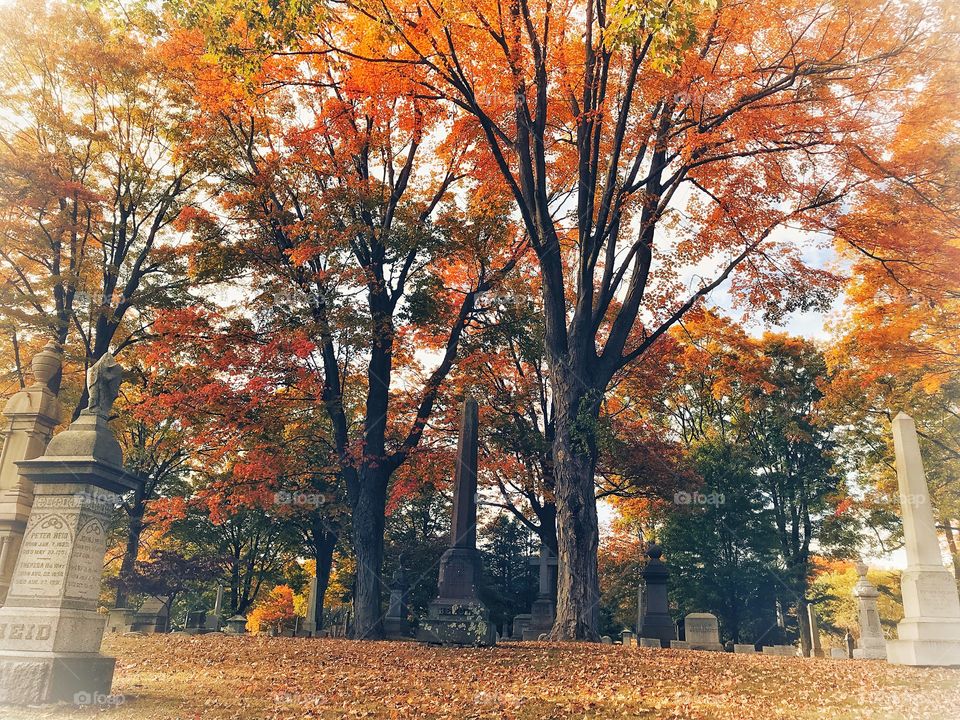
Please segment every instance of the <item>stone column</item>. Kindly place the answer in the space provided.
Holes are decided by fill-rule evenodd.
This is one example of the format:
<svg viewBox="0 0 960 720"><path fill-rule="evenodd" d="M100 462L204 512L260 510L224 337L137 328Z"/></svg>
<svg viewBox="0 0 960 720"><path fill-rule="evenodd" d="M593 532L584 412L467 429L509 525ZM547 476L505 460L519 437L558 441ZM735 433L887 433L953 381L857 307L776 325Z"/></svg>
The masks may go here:
<svg viewBox="0 0 960 720"><path fill-rule="evenodd" d="M671 641L676 641L677 637L676 625L669 613L667 587L669 567L661 561L662 549L658 544L651 544L647 551L649 560L643 572L645 590L642 616L639 623L638 632L639 638L660 640L662 647L669 647Z"/></svg>
<svg viewBox="0 0 960 720"><path fill-rule="evenodd" d="M109 524L120 494L137 489L138 481L122 469L122 452L106 421L119 389L121 370L109 353L88 372L90 405L68 429L53 438L42 457L17 463L20 473L34 484L34 500L5 606L0 609L0 703L39 704L61 701L87 703L110 693L115 659L98 654L106 619L97 609Z"/></svg>
<svg viewBox="0 0 960 720"><path fill-rule="evenodd" d="M495 627L489 620L489 611L478 598L476 584L480 569L480 557L476 548L478 409L477 400L467 399L464 405L457 455L452 526L450 546L441 557L437 598L429 604L427 616L420 625L417 636L419 641L437 644L470 645L493 645L496 641Z"/></svg>
<svg viewBox="0 0 960 720"><path fill-rule="evenodd" d="M33 484L18 471L17 463L23 460L30 460L42 455L59 420L61 409L56 397L47 384L61 367L61 353L56 343L50 343L32 360L33 383L10 398L3 411L5 422L3 433L3 445L0 451L0 605L5 601L33 500Z"/></svg>
<svg viewBox="0 0 960 720"><path fill-rule="evenodd" d="M904 536L907 555L907 567L901 577L904 617L898 625L898 640L887 642L887 655L891 663L911 665L960 665L960 602L955 579L944 565L914 422L909 416L902 412L893 420L893 433Z"/></svg>
<svg viewBox="0 0 960 720"><path fill-rule="evenodd" d="M863 562L859 562L855 565L859 579L853 590L853 594L857 599L860 630L860 640L857 648L853 650L853 657L859 659L886 659L887 655L886 644L882 631L877 604L879 593L875 586L867 578L868 567Z"/></svg>
<svg viewBox="0 0 960 720"><path fill-rule="evenodd" d="M822 647L819 626L819 619L816 607L812 604L807 605L809 625L809 629L811 645L811 652L814 657L822 658L825 655Z"/></svg>

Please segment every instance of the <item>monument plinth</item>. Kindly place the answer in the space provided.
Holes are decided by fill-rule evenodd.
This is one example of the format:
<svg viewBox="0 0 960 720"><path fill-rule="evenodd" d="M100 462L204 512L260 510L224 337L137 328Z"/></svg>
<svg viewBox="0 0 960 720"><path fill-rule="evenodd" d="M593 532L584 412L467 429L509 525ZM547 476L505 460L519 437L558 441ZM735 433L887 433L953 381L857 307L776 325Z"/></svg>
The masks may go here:
<svg viewBox="0 0 960 720"><path fill-rule="evenodd" d="M903 527L907 556L907 567L901 577L904 617L898 625L898 639L887 643L887 657L892 664L960 666L960 602L955 579L944 566L914 421L901 411L892 422Z"/></svg>
<svg viewBox="0 0 960 720"><path fill-rule="evenodd" d="M662 548L656 544L651 544L647 551L649 560L643 571L645 591L638 636L642 638L659 640L662 647L669 647L670 642L677 639L676 625L669 613L667 587L669 568L662 561Z"/></svg>
<svg viewBox="0 0 960 720"><path fill-rule="evenodd" d="M33 484L21 474L17 466L20 461L33 459L43 454L60 417L61 407L54 393L47 385L61 367L61 355L59 346L51 342L34 357L31 365L34 381L9 399L3 411L5 421L2 449L0 453L0 605L5 601L33 501Z"/></svg>
<svg viewBox="0 0 960 720"><path fill-rule="evenodd" d="M401 640L411 639L411 630L408 618L409 611L408 604L408 593L409 587L406 577L406 570L403 565L403 559L401 555L398 566L393 575L391 583L388 610L384 619L384 631L386 639Z"/></svg>
<svg viewBox="0 0 960 720"><path fill-rule="evenodd" d="M42 457L17 463L20 474L33 484L34 500L5 606L0 609L0 703L40 704L110 693L115 659L99 655L106 617L96 611L109 524L119 493L137 488L138 481L122 469L122 452L106 422L119 389L121 370L109 353L88 371L90 405L70 427L51 441Z"/></svg>
<svg viewBox="0 0 960 720"><path fill-rule="evenodd" d="M464 406L457 453L453 512L450 547L444 553L440 562L438 596L428 607L428 613L418 629L417 640L434 644L471 645L494 645L496 641L496 629L489 619L489 612L478 596L476 585L480 572L480 556L476 547L478 416L478 406L476 400L468 399Z"/></svg>
<svg viewBox="0 0 960 720"><path fill-rule="evenodd" d="M852 650L852 657L858 659L887 659L886 642L883 635L877 603L879 596L879 591L867 578L868 567L863 562L858 562L855 566L859 579L851 593L857 598L860 630L860 637L858 647Z"/></svg>

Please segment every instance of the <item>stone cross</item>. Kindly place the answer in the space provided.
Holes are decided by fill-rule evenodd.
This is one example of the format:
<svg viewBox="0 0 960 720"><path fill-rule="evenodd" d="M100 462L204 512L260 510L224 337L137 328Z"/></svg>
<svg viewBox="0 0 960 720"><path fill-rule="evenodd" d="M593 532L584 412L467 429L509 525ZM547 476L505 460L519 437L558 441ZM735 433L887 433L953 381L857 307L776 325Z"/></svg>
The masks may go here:
<svg viewBox="0 0 960 720"><path fill-rule="evenodd" d="M552 597L554 593L551 567L558 567L558 558L553 555L547 546L541 545L539 555L535 558L530 558L528 562L532 565L538 565L539 588L538 592L540 596L547 596Z"/></svg>
<svg viewBox="0 0 960 720"><path fill-rule="evenodd" d="M960 602L955 579L944 566L914 420L901 411L894 419L892 425L905 546L907 555L907 567L901 576L904 617L898 624L898 639L887 644L887 654L892 664L960 666Z"/></svg>

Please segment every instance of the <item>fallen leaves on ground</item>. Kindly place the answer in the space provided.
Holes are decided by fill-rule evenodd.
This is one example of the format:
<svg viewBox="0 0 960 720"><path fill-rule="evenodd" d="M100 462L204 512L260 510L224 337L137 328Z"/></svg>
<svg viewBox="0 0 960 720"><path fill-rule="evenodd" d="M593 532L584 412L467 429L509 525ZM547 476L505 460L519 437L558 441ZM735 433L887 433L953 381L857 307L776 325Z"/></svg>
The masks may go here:
<svg viewBox="0 0 960 720"><path fill-rule="evenodd" d="M109 637L104 650L119 659L112 692L122 700L117 706L85 709L64 706L0 710L4 720L105 717L141 720L344 718L516 719L577 718L710 719L847 718L945 719L960 716L960 670L899 667L882 662L792 658L583 644L511 643L488 649L439 648L407 643L217 635L197 636Z"/></svg>

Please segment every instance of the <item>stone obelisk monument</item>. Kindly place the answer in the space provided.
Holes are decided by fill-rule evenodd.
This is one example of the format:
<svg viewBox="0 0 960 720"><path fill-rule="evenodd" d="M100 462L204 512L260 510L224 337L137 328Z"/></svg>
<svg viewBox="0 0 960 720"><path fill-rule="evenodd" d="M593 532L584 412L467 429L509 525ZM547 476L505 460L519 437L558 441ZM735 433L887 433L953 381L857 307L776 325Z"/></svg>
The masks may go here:
<svg viewBox="0 0 960 720"><path fill-rule="evenodd" d="M108 353L88 371L89 405L65 431L53 437L42 457L17 463L21 475L33 483L34 500L5 606L0 609L0 703L39 704L62 701L84 704L96 703L110 692L115 660L99 654L106 618L97 609L108 530L118 495L137 488L138 481L122 469L122 451L106 421L119 391L122 370Z"/></svg>
<svg viewBox="0 0 960 720"><path fill-rule="evenodd" d="M473 398L465 400L457 452L450 547L444 553L440 562L438 597L429 604L427 616L420 625L416 640L438 644L473 645L495 645L495 627L489 620L489 612L479 599L476 585L480 571L480 558L476 545L477 503L478 405Z"/></svg>
<svg viewBox="0 0 960 720"><path fill-rule="evenodd" d="M898 640L887 642L887 656L890 663L912 665L960 665L960 601L955 580L944 565L922 462L917 434L913 419L901 411L892 422L904 536L907 555L907 567L901 578L904 617L898 625Z"/></svg>
<svg viewBox="0 0 960 720"><path fill-rule="evenodd" d="M860 632L858 647L852 651L852 657L859 659L887 659L886 642L883 635L878 608L879 591L867 578L868 566L862 562L856 562L855 567L859 579L852 592L857 601Z"/></svg>
<svg viewBox="0 0 960 720"><path fill-rule="evenodd" d="M61 408L55 395L47 385L61 366L61 354L59 346L51 342L32 359L33 383L18 392L9 399L3 411L5 422L2 449L0 453L0 604L4 603L33 501L33 486L17 469L17 462L33 459L43 454L55 427L59 422Z"/></svg>

